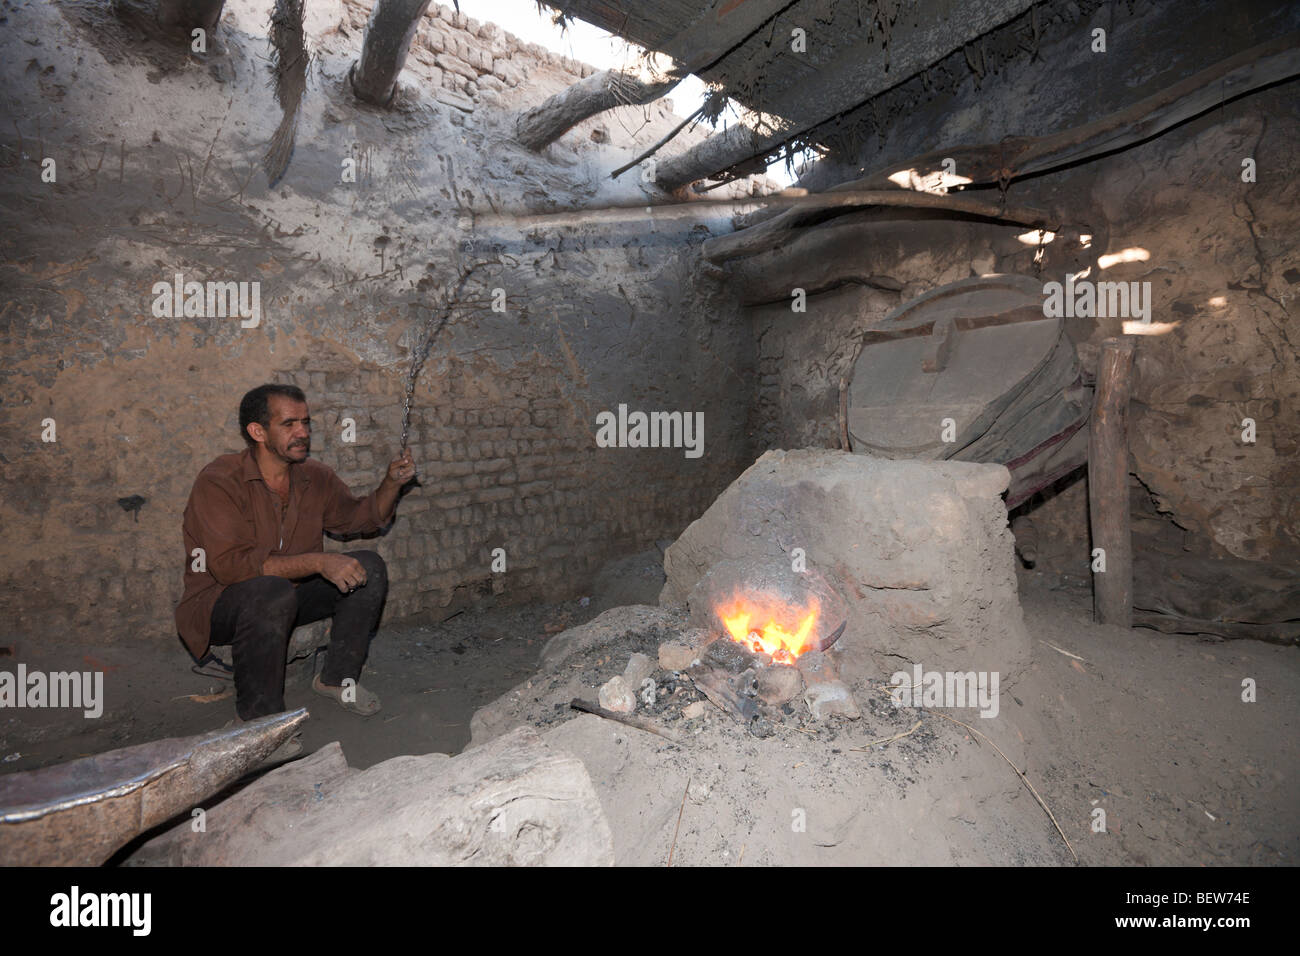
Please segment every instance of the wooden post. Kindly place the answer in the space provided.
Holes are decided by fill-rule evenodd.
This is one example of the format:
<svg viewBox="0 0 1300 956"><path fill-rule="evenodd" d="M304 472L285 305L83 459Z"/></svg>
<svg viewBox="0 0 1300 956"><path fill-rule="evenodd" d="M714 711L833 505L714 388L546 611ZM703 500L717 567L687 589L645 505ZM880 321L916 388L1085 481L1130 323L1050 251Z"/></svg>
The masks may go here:
<svg viewBox="0 0 1300 956"><path fill-rule="evenodd" d="M360 100L379 106L387 106L395 91L396 80L403 67L419 23L431 0L376 0L368 21L360 58L353 66L350 75L353 91Z"/></svg>
<svg viewBox="0 0 1300 956"><path fill-rule="evenodd" d="M1097 622L1132 627L1133 565L1129 494L1129 454L1127 436L1128 413L1135 343L1131 337L1104 339L1098 362L1097 385L1091 420L1088 468L1089 510L1094 553L1093 562L1094 615Z"/></svg>

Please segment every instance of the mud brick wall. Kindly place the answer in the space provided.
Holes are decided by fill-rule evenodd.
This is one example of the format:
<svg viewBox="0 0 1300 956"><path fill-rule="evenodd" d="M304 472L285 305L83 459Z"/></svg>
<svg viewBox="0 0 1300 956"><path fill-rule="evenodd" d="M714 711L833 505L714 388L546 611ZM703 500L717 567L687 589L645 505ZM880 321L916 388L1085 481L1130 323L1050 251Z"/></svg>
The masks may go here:
<svg viewBox="0 0 1300 956"><path fill-rule="evenodd" d="M607 174L667 133L678 121L664 104L595 116L538 154L512 142L513 117L592 71L437 5L422 22L390 110L358 105L345 79L360 46L369 5L351 0L312 0L305 28L314 55L288 170L272 189L261 164L282 113L271 89L265 4L229 0L209 51L200 56L150 43L113 19L108 5L57 1L7 6L0 14L0 110L15 121L0 132L0 484L0 614L15 640L171 641L182 572L181 514L195 474L214 456L243 448L236 422L240 395L262 381L293 381L307 392L314 420L313 452L360 494L375 487L398 446L408 351L462 264L481 266L472 295L503 289L509 307L458 314L437 339L415 391L410 442L422 475L385 537L327 544L328 549L375 548L388 559L392 583L385 619L434 614L487 595L506 601L576 597L603 561L679 533L750 462L745 425L751 374L748 335L733 303L694 276L699 243L725 222L585 221L582 207L661 200L634 173L611 182ZM687 460L680 449L597 448L595 416L622 403L632 409L705 412L705 455ZM153 288L179 273L189 282L259 282L261 322L245 329L237 316L157 316ZM507 572L491 573L491 549L506 550ZM706 133L694 130L670 148L684 150ZM344 418L355 421L356 442L343 442ZM55 420L55 441L43 441L45 419ZM573 210L563 221L538 217Z"/></svg>
<svg viewBox="0 0 1300 956"><path fill-rule="evenodd" d="M595 446L588 423L556 389L555 378L522 364L500 386L499 399L475 386L463 369L454 369L442 384L421 393L408 442L420 467L420 486L403 498L395 526L385 537L326 543L328 551L372 547L388 560L391 590L386 615L395 618L440 610L492 594L511 600L573 596L606 559L679 532L680 514L699 515L714 500L716 476L701 480L653 449L600 449ZM325 460L355 489L371 487L389 454L386 437L399 431L402 394L391 376L378 369L322 371L319 361L305 367L276 371L272 380L298 385L314 397L313 416L322 422L313 437L313 453ZM353 443L329 439L345 417L358 419L357 408L367 416ZM493 573L491 557L497 547L506 551L507 573ZM716 469L705 467L696 474L712 476Z"/></svg>

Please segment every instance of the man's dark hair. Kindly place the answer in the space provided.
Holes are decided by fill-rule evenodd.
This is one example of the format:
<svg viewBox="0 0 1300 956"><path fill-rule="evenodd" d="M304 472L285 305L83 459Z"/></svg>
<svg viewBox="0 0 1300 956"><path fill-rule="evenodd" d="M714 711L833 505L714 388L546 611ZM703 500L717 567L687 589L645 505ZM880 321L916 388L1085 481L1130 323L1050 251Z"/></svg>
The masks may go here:
<svg viewBox="0 0 1300 956"><path fill-rule="evenodd" d="M269 399L270 395L278 395L299 402L306 402L306 396L299 387L287 384L264 384L249 391L242 398L239 410L239 422L241 434L250 447L256 446L256 441L248 434L247 427L250 423L256 422L267 428L270 422Z"/></svg>

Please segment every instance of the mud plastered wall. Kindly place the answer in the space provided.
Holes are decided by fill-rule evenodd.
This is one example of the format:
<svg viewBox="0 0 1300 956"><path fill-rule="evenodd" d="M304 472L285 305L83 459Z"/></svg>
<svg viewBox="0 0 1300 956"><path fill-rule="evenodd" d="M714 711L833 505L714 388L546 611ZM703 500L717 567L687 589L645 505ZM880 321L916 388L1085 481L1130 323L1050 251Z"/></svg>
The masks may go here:
<svg viewBox="0 0 1300 956"><path fill-rule="evenodd" d="M1136 147L1066 171L1012 182L1007 201L1065 211L1092 229L1092 247L1080 256L1048 243L1036 265L1036 243L1019 239L1023 227L915 220L872 214L893 224L868 245L858 238L862 278L809 298L806 314L792 313L788 288L779 302L747 309L754 322L760 375L753 427L768 447L837 446L836 405L839 375L847 373L857 332L878 322L895 306L938 285L987 272L1016 272L1055 281L1091 266L1093 280L1150 282L1153 328L1139 340L1131 435L1135 472L1157 506L1213 551L1285 564L1300 554L1300 414L1300 337L1295 296L1300 289L1300 256L1293 239L1300 227L1294 156L1300 148L1300 111L1293 81L1230 102ZM963 54L898 89L895 99L878 103L889 137L866 136L849 158L828 159L808 175L806 185L820 189L940 147L994 143L1007 136L1047 134L1089 122L1159 91L1241 50L1297 29L1297 14L1283 4L1048 4L1042 6L1037 49L1015 48L1033 43L1029 18L990 42L980 75ZM1081 486L1039 514L1047 538L1087 542L1086 499ZM1122 333L1118 319L1070 319L1066 326L1091 372L1101 338ZM1071 547L1072 567L1087 574L1086 547ZM1127 253L1132 258L1101 269L1101 256ZM1106 31L1106 52L1093 52L1094 30ZM1003 63L991 53L998 43L1011 49ZM1242 181L1247 158L1253 161L1254 181ZM808 285L795 270L786 285Z"/></svg>
<svg viewBox="0 0 1300 956"><path fill-rule="evenodd" d="M307 390L314 422L313 451L359 493L373 489L397 449L409 349L460 265L481 264L473 295L504 291L506 311L481 310L453 319L438 337L415 393L410 441L422 476L386 537L326 548L374 547L388 560L392 582L385 619L445 608L491 590L507 600L574 596L604 559L679 532L744 467L749 348L733 307L692 281L697 244L710 233L700 222L617 219L594 226L529 217L558 210L651 198L636 170L612 182L607 174L677 125L665 104L612 111L579 125L540 154L511 142L513 116L592 71L437 5L422 22L389 110L358 104L345 77L360 48L369 5L335 0L308 4L305 26L312 57L291 161L281 182L269 189L262 159L282 116L268 71L267 4L230 0L206 54L148 44L95 2L5 3L0 40L4 114L14 119L0 135L0 279L3 578L0 612L17 638L170 641L184 560L180 518L194 476L216 455L241 449L236 406L244 390L266 381L292 382ZM597 448L595 415L619 407L705 413L704 454L689 459L682 449ZM185 282L243 282L260 288L259 322L223 315L157 316L155 286L180 274ZM506 573L489 570L495 547L506 551ZM355 442L344 442L345 418L355 423Z"/></svg>

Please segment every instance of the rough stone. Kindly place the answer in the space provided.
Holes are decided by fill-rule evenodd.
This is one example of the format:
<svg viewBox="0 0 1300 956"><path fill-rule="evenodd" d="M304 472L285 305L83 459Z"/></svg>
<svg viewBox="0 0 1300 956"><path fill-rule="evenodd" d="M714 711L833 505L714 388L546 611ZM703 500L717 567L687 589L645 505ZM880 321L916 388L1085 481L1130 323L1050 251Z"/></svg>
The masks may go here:
<svg viewBox="0 0 1300 956"><path fill-rule="evenodd" d="M839 675L836 667L829 654L825 652L813 651L801 655L797 661L797 668L806 683L810 685L821 682L837 679Z"/></svg>
<svg viewBox="0 0 1300 956"><path fill-rule="evenodd" d="M519 85L523 78L523 74L520 67L506 58L497 58L493 60L492 73L504 82L507 86L514 87Z"/></svg>
<svg viewBox="0 0 1300 956"><path fill-rule="evenodd" d="M436 65L446 71L463 77L470 80L476 79L478 75L477 71L469 64L449 53L440 53L435 58Z"/></svg>
<svg viewBox="0 0 1300 956"><path fill-rule="evenodd" d="M472 112L475 107L473 100L468 96L455 90L444 88L437 89L435 96L438 101L466 113Z"/></svg>
<svg viewBox="0 0 1300 956"><path fill-rule="evenodd" d="M774 706L780 706L795 698L803 689L803 676L796 667L785 665L775 665L759 669L757 673L759 696L765 703Z"/></svg>
<svg viewBox="0 0 1300 956"><path fill-rule="evenodd" d="M672 671L681 671L700 661L709 646L715 642L717 636L705 628L692 627L679 633L677 640L661 643L658 653L658 661L661 668Z"/></svg>
<svg viewBox="0 0 1300 956"><path fill-rule="evenodd" d="M651 676L655 668L655 663L646 655L638 652L631 655L623 675L624 679L630 688L640 688L643 680Z"/></svg>
<svg viewBox="0 0 1300 956"><path fill-rule="evenodd" d="M808 685L804 693L804 698L814 719L821 721L833 715L839 715L852 720L860 719L861 714L853 694L846 684L838 680L832 680Z"/></svg>
<svg viewBox="0 0 1300 956"><path fill-rule="evenodd" d="M545 743L531 728L523 728L454 757L441 754L395 757L363 771L348 767L337 742L272 772L206 810L206 832L193 833L189 817L145 844L128 860L129 865L270 866L427 866L610 865L613 860L612 834L582 761Z"/></svg>
<svg viewBox="0 0 1300 956"><path fill-rule="evenodd" d="M699 653L695 648L673 642L665 642L660 645L658 652L658 663L662 669L670 671L683 671L690 667L699 660Z"/></svg>
<svg viewBox="0 0 1300 956"><path fill-rule="evenodd" d="M599 688L599 702L601 707L617 713L631 713L636 709L637 699L633 690L621 675L612 678Z"/></svg>
<svg viewBox="0 0 1300 956"><path fill-rule="evenodd" d="M420 33L425 45L431 50L438 52L447 50L449 46L449 39L447 34L443 29L427 24L422 27Z"/></svg>
<svg viewBox="0 0 1300 956"><path fill-rule="evenodd" d="M649 605L624 605L607 610L585 624L565 630L551 638L543 648L540 658L542 670L552 672L559 669L570 656L610 644L629 631L670 626L673 615L666 609Z"/></svg>
<svg viewBox="0 0 1300 956"><path fill-rule="evenodd" d="M286 660L291 662L306 656L319 648L329 645L330 622L329 618L295 628L291 635L287 650Z"/></svg>

